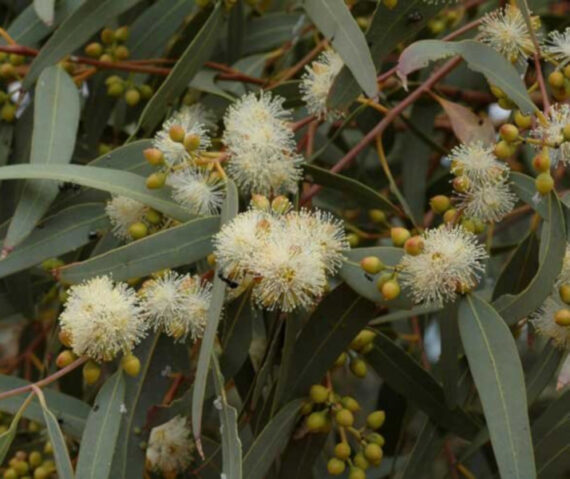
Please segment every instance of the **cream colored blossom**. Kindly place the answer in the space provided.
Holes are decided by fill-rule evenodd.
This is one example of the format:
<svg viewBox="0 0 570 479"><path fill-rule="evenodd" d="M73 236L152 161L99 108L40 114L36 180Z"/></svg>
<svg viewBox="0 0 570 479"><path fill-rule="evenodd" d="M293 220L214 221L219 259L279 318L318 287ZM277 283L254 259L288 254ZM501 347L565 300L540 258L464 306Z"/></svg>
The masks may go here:
<svg viewBox="0 0 570 479"><path fill-rule="evenodd" d="M547 116L547 121L545 125L540 124L530 132L532 136L543 140L549 144L549 153L554 164L561 162L565 165L570 164L570 142L565 142L562 131L564 127L570 123L570 106L567 104L555 103L549 110Z"/></svg>
<svg viewBox="0 0 570 479"><path fill-rule="evenodd" d="M570 62L570 27L567 27L563 32L553 31L549 33L546 43L543 47L545 54L554 60L558 62L560 67L563 67Z"/></svg>
<svg viewBox="0 0 570 479"><path fill-rule="evenodd" d="M118 238L122 240L130 240L131 236L129 232L129 228L133 223L140 222L144 222L146 213L150 209L142 203L124 196L114 196L106 204L105 211L110 221L112 228L112 233Z"/></svg>
<svg viewBox="0 0 570 479"><path fill-rule="evenodd" d="M553 294L547 298L539 310L530 317L531 323L539 334L552 340L553 344L558 347L563 349L570 350L570 327L558 325L555 321L555 315L557 311L568 308L568 306L559 299L558 295Z"/></svg>
<svg viewBox="0 0 570 479"><path fill-rule="evenodd" d="M306 103L309 113L318 117L333 120L342 116L341 112L329 109L327 105L327 100L335 79L343 66L343 62L339 55L332 50L327 50L308 66L305 67L305 72L301 80L300 89L302 93L302 99Z"/></svg>
<svg viewBox="0 0 570 479"><path fill-rule="evenodd" d="M458 291L471 289L476 285L485 268L483 262L488 256L483 246L478 242L477 237L460 226L448 227L448 226L426 230L423 236L424 246L423 252L416 256L406 254L401 260L400 265L403 274L401 279L402 283L411 293L416 303L439 304L455 300Z"/></svg>
<svg viewBox="0 0 570 479"><path fill-rule="evenodd" d="M517 62L524 63L528 57L532 55L535 50L531 35L521 11L515 6L509 4L503 9L499 9L485 15L479 28L481 41L489 45L500 53L513 63ZM533 28L537 29L539 24L537 17L533 17Z"/></svg>
<svg viewBox="0 0 570 479"><path fill-rule="evenodd" d="M167 474L173 474L180 473L186 470L192 462L195 449L195 444L191 437L191 431L186 418L179 415L165 423L152 429L149 438L146 454L146 459L151 469L157 472L161 472Z"/></svg>
<svg viewBox="0 0 570 479"><path fill-rule="evenodd" d="M145 335L148 328L137 296L134 290L123 283L114 283L109 276L99 276L78 285L71 287L68 292L68 297L59 319L62 331L71 338L71 345L73 352L79 356L86 356L97 361L107 361L111 360L121 353L129 353L134 347Z"/></svg>
<svg viewBox="0 0 570 479"><path fill-rule="evenodd" d="M197 215L201 215L216 214L221 207L225 194L224 182L220 179L214 176L207 170L190 167L173 172L168 178L168 183L172 188L172 196L174 200L185 208L191 213Z"/></svg>

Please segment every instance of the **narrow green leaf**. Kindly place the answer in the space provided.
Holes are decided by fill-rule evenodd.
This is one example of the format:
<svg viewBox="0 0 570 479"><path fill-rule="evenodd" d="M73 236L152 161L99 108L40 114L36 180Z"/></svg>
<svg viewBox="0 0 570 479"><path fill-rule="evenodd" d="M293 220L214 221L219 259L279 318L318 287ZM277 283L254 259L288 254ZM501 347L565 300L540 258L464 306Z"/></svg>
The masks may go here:
<svg viewBox="0 0 570 479"><path fill-rule="evenodd" d="M504 265L499 276L496 281L492 296L493 300L505 294L518 294L526 288L532 279L539 266L538 259L538 240L535 232L531 231L519 244L516 249Z"/></svg>
<svg viewBox="0 0 570 479"><path fill-rule="evenodd" d="M277 47L290 40L294 34L302 15L297 12L277 12L273 13L268 13L253 19L247 23L244 42L244 55L250 55L254 53L264 52Z"/></svg>
<svg viewBox="0 0 570 479"><path fill-rule="evenodd" d="M532 405L549 383L550 384L555 378L555 374L559 369L560 365L565 358L566 352L562 349L555 346L549 341L541 351L535 363L529 371L526 377L527 400L529 405Z"/></svg>
<svg viewBox="0 0 570 479"><path fill-rule="evenodd" d="M0 277L4 277L38 264L46 259L64 254L74 250L90 242L90 233L108 228L109 222L102 205L98 204L86 203L67 208L44 220L11 254L0 260Z"/></svg>
<svg viewBox="0 0 570 479"><path fill-rule="evenodd" d="M558 477L564 477L560 475L566 473L570 467L570 443L568 439L570 436L570 418L566 418L566 420L562 422L554 428L540 446L536 448L536 460L539 477L549 478Z"/></svg>
<svg viewBox="0 0 570 479"><path fill-rule="evenodd" d="M185 374L189 368L187 346L181 342L173 344L172 339L161 333L153 333L146 338L134 349L133 354L137 356L141 363L141 370L135 378L126 378L124 400L125 410L120 419L121 425L111 468L110 479L140 479L144 476L145 464L145 450L140 447L141 441L147 440L150 432L149 423L149 411L156 411L156 407L161 404L164 396L172 384L172 378L167 374L168 370L176 371ZM188 406L187 400L184 404L187 412ZM170 416L165 422L175 416Z"/></svg>
<svg viewBox="0 0 570 479"><path fill-rule="evenodd" d="M243 474L246 479L263 479L277 456L285 446L289 439L290 433L296 421L303 399L298 399L288 403L279 412L267 425L257 437L245 455L243 461Z"/></svg>
<svg viewBox="0 0 570 479"><path fill-rule="evenodd" d="M56 415L63 431L72 437L79 440L81 438L90 409L86 403L75 398L58 392L51 389L45 389L44 394L52 410ZM0 400L0 410L12 414L16 414L21 407L24 400L23 396L20 395ZM0 375L0 390L6 391L24 386L29 386L31 382L12 376ZM23 413L23 417L41 423L45 423L43 412L36 397Z"/></svg>
<svg viewBox="0 0 570 479"><path fill-rule="evenodd" d="M144 11L130 27L130 34L126 44L129 49L130 55L129 59L145 59L152 58L162 53L164 46L182 23L185 17L190 14L195 7L195 0L160 0L144 10Z"/></svg>
<svg viewBox="0 0 570 479"><path fill-rule="evenodd" d="M238 0L237 4L231 10L229 14L228 25L228 33L226 42L227 46L227 64L233 64L242 56L246 25L246 13L243 0Z"/></svg>
<svg viewBox="0 0 570 479"><path fill-rule="evenodd" d="M140 118L139 127L148 132L155 128L160 121L169 105L182 93L194 76L208 59L218 39L224 20L222 1L217 3L208 19L181 56L168 76L146 106Z"/></svg>
<svg viewBox="0 0 570 479"><path fill-rule="evenodd" d="M117 444L121 422L122 411L120 406L124 407L125 391L125 377L120 369L104 383L95 400L92 410L89 415L81 443L76 474L77 479L105 479L109 478L112 460Z"/></svg>
<svg viewBox="0 0 570 479"><path fill-rule="evenodd" d="M74 165L12 165L0 167L0 180L7 179L42 179L69 182L109 192L113 194L126 196L141 202L179 221L187 221L191 216L184 209L171 200L168 186L158 190L149 190L140 176L133 173L98 167Z"/></svg>
<svg viewBox="0 0 570 479"><path fill-rule="evenodd" d="M302 5L310 18L325 37L331 41L333 47L349 69L362 89L368 97L375 97L378 91L376 80L376 71L367 42L362 31L351 14L344 0L303 0Z"/></svg>
<svg viewBox="0 0 570 479"><path fill-rule="evenodd" d="M405 43L416 35L436 13L442 9L442 5L435 2L427 2L423 0L408 0L404 1L398 1L396 6L390 10L379 1L365 36L370 49L372 58L378 71L388 55L400 44ZM361 91L356 80L348 68L344 67L336 78L327 101L331 107L345 109L357 98Z"/></svg>
<svg viewBox="0 0 570 479"><path fill-rule="evenodd" d="M213 284L212 297L208 313L208 317L204 334L202 338L195 378L192 399L192 426L193 434L196 440L198 451L203 456L201 437L203 406L206 392L207 378L214 347L217 330L223 308L226 290L226 283L216 274ZM237 214L239 206L239 198L237 189L233 181L228 180L226 187L226 198L221 213L221 225L225 224L231 220Z"/></svg>
<svg viewBox="0 0 570 479"><path fill-rule="evenodd" d="M212 371L217 398L215 403L219 413L221 428L223 464L222 473L228 478L242 479L242 449L241 442L239 437L237 419L237 410L228 404L225 389L225 382L223 377L216 357L212 356L213 367Z"/></svg>
<svg viewBox="0 0 570 479"><path fill-rule="evenodd" d="M82 262L69 265L61 269L61 277L71 283L76 283L91 277L103 274L111 274L115 280L119 281L137 277L141 277L162 269L176 267L194 262L206 256L212 250L211 237L218 230L219 222L219 216L199 218L175 227L165 230L91 258Z"/></svg>
<svg viewBox="0 0 570 479"><path fill-rule="evenodd" d="M550 433L560 425L570 419L570 389L566 389L553 401L552 401L548 407L532 425L532 435L535 447L540 447L543 441L548 437Z"/></svg>
<svg viewBox="0 0 570 479"><path fill-rule="evenodd" d="M531 439L523 372L516 345L511 332L497 312L487 303L475 295L467 295L459 304L459 329L462 342L479 395L490 433L491 441L501 476L522 479L535 479L537 476Z"/></svg>
<svg viewBox="0 0 570 479"><path fill-rule="evenodd" d="M426 465L432 464L435 460L444 442L444 434L430 419L426 417L415 444L411 452L403 472L402 479L415 479L422 476L426 471Z"/></svg>
<svg viewBox="0 0 570 479"><path fill-rule="evenodd" d="M325 169L311 164L304 164L303 168L307 181L325 186L347 194L352 197L356 197L362 204L373 208L377 208L390 211L398 211L397 207L386 198L371 188L351 178L338 174L332 173Z"/></svg>
<svg viewBox="0 0 570 479"><path fill-rule="evenodd" d="M526 88L515 68L501 55L491 47L473 40L468 40L457 42L449 42L438 40L422 40L414 43L405 49L401 54L398 65L398 73L405 83L407 75L414 71L427 66L429 62L452 56L459 55L463 57L470 69L483 74L489 83L501 88L514 103L525 113L532 113L538 109L530 98Z"/></svg>
<svg viewBox="0 0 570 479"><path fill-rule="evenodd" d="M145 149L152 147L152 141L147 139L130 142L115 149L110 152L100 156L90 162L89 166L114 169L131 172L146 177L150 173L155 171L155 167L151 166L146 160L143 155Z"/></svg>
<svg viewBox="0 0 570 479"><path fill-rule="evenodd" d="M512 189L522 201L526 203L530 206L544 219L548 219L549 215L548 206L548 201L545 201L545 197L541 197L537 192L535 185L534 178L528 175L515 172L511 172L509 176L511 181L510 185Z"/></svg>
<svg viewBox="0 0 570 479"><path fill-rule="evenodd" d="M441 387L429 372L425 371L414 359L391 340L384 333L379 333L375 340L373 350L367 354L366 359L380 377L393 389L429 416L434 423L462 437L469 439L475 436L480 426L461 408L450 409L446 406L444 393Z"/></svg>
<svg viewBox="0 0 570 479"><path fill-rule="evenodd" d="M543 197L540 201L543 205L548 218L543 222L541 233L541 242L539 256L539 268L527 287L517 295L506 294L500 297L493 303L494 307L510 326L537 309L551 293L553 285L561 269L566 247L566 234L565 219L557 194L552 192L547 196Z"/></svg>
<svg viewBox="0 0 570 479"><path fill-rule="evenodd" d="M55 0L33 0L33 6L35 11L38 16L47 26L51 26L53 24L55 12Z"/></svg>
<svg viewBox="0 0 570 479"><path fill-rule="evenodd" d="M21 405L12 419L10 425L7 430L0 435L0 463L4 463L5 459L13 441L14 441L16 435L19 422L25 411L28 406L34 397L34 395L32 392L25 400L21 402Z"/></svg>
<svg viewBox="0 0 570 479"><path fill-rule="evenodd" d="M452 410L457 406L458 402L457 393L458 395L459 367L459 360L458 356L459 350L459 333L457 323L457 307L455 302L446 306L439 316L440 321L441 341L441 355L440 360L443 382L443 387L447 406Z"/></svg>
<svg viewBox="0 0 570 479"><path fill-rule="evenodd" d="M32 138L30 161L31 165L42 164L49 165L69 163L73 153L79 120L80 106L79 96L76 85L65 71L59 65L46 68L41 74L36 87L34 102L34 126ZM25 239L48 209L58 193L58 185L52 181L26 181L22 187L18 203L12 219L4 243L4 249L9 250Z"/></svg>
<svg viewBox="0 0 570 479"><path fill-rule="evenodd" d="M281 463L279 474L279 479L314 479L313 470L313 466L323 452L327 438L327 434L308 434L300 439L292 438L284 453Z"/></svg>
<svg viewBox="0 0 570 479"><path fill-rule="evenodd" d="M292 361L288 378L286 382L284 401L306 395L311 385L319 382L343 350L345 350L352 340L365 326L374 313L375 305L360 296L345 285L341 285L323 299L311 316L298 337L292 356Z"/></svg>
<svg viewBox="0 0 570 479"><path fill-rule="evenodd" d="M61 25L41 49L39 54L32 63L23 81L23 87L29 89L44 68L56 63L66 55L72 52L86 42L94 33L107 24L118 15L135 5L140 0L85 0Z"/></svg>
<svg viewBox="0 0 570 479"><path fill-rule="evenodd" d="M43 393L37 388L36 393L41 406L48 435L53 448L53 454L59 479L73 479L74 477L73 466L72 466L67 447L65 438L60 428L57 418L48 407Z"/></svg>

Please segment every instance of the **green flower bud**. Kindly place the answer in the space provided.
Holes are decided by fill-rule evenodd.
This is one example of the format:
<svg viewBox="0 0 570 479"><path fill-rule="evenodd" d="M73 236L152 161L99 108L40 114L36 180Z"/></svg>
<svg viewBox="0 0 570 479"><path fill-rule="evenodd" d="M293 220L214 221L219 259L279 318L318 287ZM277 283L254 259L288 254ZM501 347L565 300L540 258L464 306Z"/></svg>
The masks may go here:
<svg viewBox="0 0 570 479"><path fill-rule="evenodd" d="M390 233L391 239L394 245L399 247L404 245L405 242L411 235L410 231L405 228L401 227L392 227Z"/></svg>
<svg viewBox="0 0 570 479"><path fill-rule="evenodd" d="M568 309L560 309L555 313L554 318L556 324L562 327L565 327L570 326L570 310Z"/></svg>
<svg viewBox="0 0 570 479"><path fill-rule="evenodd" d="M309 397L314 403L319 404L325 403L328 399L329 395L329 390L325 387L319 384L315 384L310 387Z"/></svg>
<svg viewBox="0 0 570 479"><path fill-rule="evenodd" d="M554 181L552 177L549 172L543 172L538 175L535 180L535 185L536 189L541 195L545 195L549 193L553 190L554 186Z"/></svg>
<svg viewBox="0 0 570 479"><path fill-rule="evenodd" d="M336 445L334 449L334 453L337 458L344 461L348 459L350 457L351 451L350 445L346 442L341 442L337 444Z"/></svg>
<svg viewBox="0 0 570 479"><path fill-rule="evenodd" d="M148 234L148 228L144 223L139 221L134 223L130 225L128 231L131 237L135 240L137 240L146 237Z"/></svg>
<svg viewBox="0 0 570 479"><path fill-rule="evenodd" d="M350 365L350 369L354 375L360 378L362 378L366 376L367 372L367 367L366 362L359 358L356 358L351 360Z"/></svg>
<svg viewBox="0 0 570 479"><path fill-rule="evenodd" d="M374 443L370 443L366 445L364 451L364 455L367 460L374 465L377 466L379 465L383 457L383 453L381 447Z"/></svg>
<svg viewBox="0 0 570 479"><path fill-rule="evenodd" d="M336 412L335 419L336 421L339 426L347 427L351 427L354 423L354 417L351 411L347 409L342 409Z"/></svg>
<svg viewBox="0 0 570 479"><path fill-rule="evenodd" d="M401 289L398 281L394 279L390 279L383 284L381 288L381 293L385 300L389 301L395 299L400 295Z"/></svg>
<svg viewBox="0 0 570 479"><path fill-rule="evenodd" d="M383 270L385 267L382 261L377 257L373 256L369 256L364 258L360 261L360 265L362 269L366 272L370 274L376 274Z"/></svg>
<svg viewBox="0 0 570 479"><path fill-rule="evenodd" d="M436 213L441 214L445 213L451 206L451 202L450 198L444 195L436 195L430 199L430 206L432 210Z"/></svg>
<svg viewBox="0 0 570 479"><path fill-rule="evenodd" d="M341 460L337 458L332 458L328 461L327 465L327 469L330 475L341 475L344 471L346 466L344 461Z"/></svg>
<svg viewBox="0 0 570 479"><path fill-rule="evenodd" d="M385 412L381 410L380 410L370 413L367 417L367 418L366 422L368 427L374 430L378 429L384 424L385 420Z"/></svg>

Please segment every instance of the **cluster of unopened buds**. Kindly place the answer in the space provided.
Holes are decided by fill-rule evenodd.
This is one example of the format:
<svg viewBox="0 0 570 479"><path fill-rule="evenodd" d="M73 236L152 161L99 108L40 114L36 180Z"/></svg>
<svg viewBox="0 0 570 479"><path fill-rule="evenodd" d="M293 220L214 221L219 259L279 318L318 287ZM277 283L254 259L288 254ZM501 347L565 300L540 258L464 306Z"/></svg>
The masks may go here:
<svg viewBox="0 0 570 479"><path fill-rule="evenodd" d="M3 471L1 476L5 479L41 479L56 478L56 466L53 457L53 448L50 442L44 444L43 452L36 449L29 451L20 450L16 451L12 457L8 459L2 467ZM34 422L29 422L25 432L28 433L41 433L40 426Z"/></svg>
<svg viewBox="0 0 570 479"><path fill-rule="evenodd" d="M128 59L130 54L129 50L124 44L127 40L129 36L129 28L126 26L122 26L115 30L108 28L102 29L100 36L101 42L92 42L85 47L85 53L92 58L107 62L122 61Z"/></svg>
<svg viewBox="0 0 570 479"><path fill-rule="evenodd" d="M548 82L551 88L552 93L554 97L559 101L564 101L570 98L570 65L567 65L561 70L558 69L552 72L548 77Z"/></svg>
<svg viewBox="0 0 570 479"><path fill-rule="evenodd" d="M141 100L147 100L151 98L153 94L153 88L147 84L136 85L131 79L125 79L117 75L111 75L105 81L107 89L107 94L112 97L118 98L122 96L128 106L135 107Z"/></svg>
<svg viewBox="0 0 570 479"><path fill-rule="evenodd" d="M385 421L386 416L384 411L380 410L373 411L366 416L365 425L361 427L355 427L356 417L360 415L361 407L357 400L350 396L341 397L330 388L319 384L314 384L310 389L309 397L302 408L302 412L305 416L305 427L311 434L328 433L334 428L340 441L335 445L333 455L327 463L327 470L332 475L341 475L349 468L348 479L366 479L366 470L371 466L379 466L383 457L383 448L385 441L383 436L376 431L381 428Z"/></svg>
<svg viewBox="0 0 570 479"><path fill-rule="evenodd" d="M373 349L373 342L376 335L373 331L364 329L353 340L350 344L347 351L341 353L333 365L333 369L336 369L345 366L348 361L350 371L358 378L364 378L367 373L367 364L363 357Z"/></svg>

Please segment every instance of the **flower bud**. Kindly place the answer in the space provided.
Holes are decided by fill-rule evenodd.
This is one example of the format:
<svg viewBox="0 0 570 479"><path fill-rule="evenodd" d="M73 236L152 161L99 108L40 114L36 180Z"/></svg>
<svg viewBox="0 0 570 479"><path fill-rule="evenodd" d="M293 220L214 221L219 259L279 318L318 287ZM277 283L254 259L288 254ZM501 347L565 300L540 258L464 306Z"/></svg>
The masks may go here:
<svg viewBox="0 0 570 479"><path fill-rule="evenodd" d="M350 367L351 372L356 376L360 378L362 378L366 376L367 370L367 366L363 359L357 358L351 360Z"/></svg>
<svg viewBox="0 0 570 479"><path fill-rule="evenodd" d="M344 396L340 401L343 407L354 413L360 410L361 409L359 404L357 400L352 397L348 396Z"/></svg>
<svg viewBox="0 0 570 479"><path fill-rule="evenodd" d="M46 479L49 477L50 473L45 467L41 466L40 466L34 470L34 474L33 479Z"/></svg>
<svg viewBox="0 0 570 479"><path fill-rule="evenodd" d="M200 139L199 135L193 134L185 134L183 142L184 146L189 153L198 149L200 145Z"/></svg>
<svg viewBox="0 0 570 479"><path fill-rule="evenodd" d="M514 120L516 125L520 128L525 130L530 128L532 125L532 116L530 115L524 115L520 110L516 110L514 114Z"/></svg>
<svg viewBox="0 0 570 479"><path fill-rule="evenodd" d="M475 233L475 228L476 230L475 224L473 220L468 218L464 218L461 222L461 226L467 231L472 232L470 233Z"/></svg>
<svg viewBox="0 0 570 479"><path fill-rule="evenodd" d="M368 215L371 221L375 223L384 223L386 220L386 214L380 209L372 209L368 211Z"/></svg>
<svg viewBox="0 0 570 479"><path fill-rule="evenodd" d="M377 257L373 256L369 256L364 258L360 261L360 265L362 269L366 272L370 274L376 274L383 270L385 267L382 261Z"/></svg>
<svg viewBox="0 0 570 479"><path fill-rule="evenodd" d="M398 0L383 0L383 3L385 7L391 10L395 8L397 6L398 2Z"/></svg>
<svg viewBox="0 0 570 479"><path fill-rule="evenodd" d="M559 292L560 298L564 303L569 304L570 304L570 284L566 283L567 284L562 284L559 289Z"/></svg>
<svg viewBox="0 0 570 479"><path fill-rule="evenodd" d="M166 181L166 174L162 172L157 172L149 175L146 180L146 184L147 188L152 189L158 189L163 187Z"/></svg>
<svg viewBox="0 0 570 479"><path fill-rule="evenodd" d="M313 433L318 432L325 428L327 423L327 419L324 412L318 411L319 412L314 412L309 415L306 419L305 424L308 430Z"/></svg>
<svg viewBox="0 0 570 479"><path fill-rule="evenodd" d="M336 443L334 450L334 454L338 459L342 460L346 460L350 457L351 451L350 445L346 442L341 442L337 444Z"/></svg>
<svg viewBox="0 0 570 479"><path fill-rule="evenodd" d="M158 212L156 210L150 209L145 213L145 220L149 223L153 225L157 225L161 223L162 219L162 215Z"/></svg>
<svg viewBox="0 0 570 479"><path fill-rule="evenodd" d="M536 189L541 195L545 195L552 191L554 185L554 181L552 177L549 172L543 172L538 175L535 180L535 185Z"/></svg>
<svg viewBox="0 0 570 479"><path fill-rule="evenodd" d="M172 141L179 143L183 143L186 134L184 129L181 125L175 124L170 127L169 132L169 136Z"/></svg>
<svg viewBox="0 0 570 479"><path fill-rule="evenodd" d="M361 451L354 456L353 462L355 466L363 470L364 470L368 469L369 465L370 465L368 461L364 456L364 455Z"/></svg>
<svg viewBox="0 0 570 479"><path fill-rule="evenodd" d="M164 164L164 155L159 149L155 148L148 148L143 151L143 154L148 163L154 166L158 166Z"/></svg>
<svg viewBox="0 0 570 479"><path fill-rule="evenodd" d="M458 213L456 209L455 208L451 208L444 213L443 218L444 222L447 224L448 224L454 221L457 214Z"/></svg>
<svg viewBox="0 0 570 479"><path fill-rule="evenodd" d="M354 423L354 417L351 411L347 409L340 409L335 415L335 419L338 425L340 426L347 427L351 427Z"/></svg>
<svg viewBox="0 0 570 479"><path fill-rule="evenodd" d="M150 85L144 84L143 84L139 86L139 90L142 98L146 100L147 99L151 98L153 94L153 89Z"/></svg>
<svg viewBox="0 0 570 479"><path fill-rule="evenodd" d="M19 476L17 472L14 468L10 467L4 471L3 478L6 479L18 479Z"/></svg>
<svg viewBox="0 0 570 479"><path fill-rule="evenodd" d="M115 30L114 34L116 40L123 43L127 41L129 36L129 27L127 26L122 26Z"/></svg>
<svg viewBox="0 0 570 479"><path fill-rule="evenodd" d="M541 173L549 171L551 166L550 161L549 152L548 154L548 149L545 148L533 158L532 163L533 167L537 172Z"/></svg>
<svg viewBox="0 0 570 479"><path fill-rule="evenodd" d="M102 42L107 45L112 44L115 40L115 35L113 31L109 28L105 28L100 32L100 37Z"/></svg>
<svg viewBox="0 0 570 479"><path fill-rule="evenodd" d="M563 136L565 141L567 142L570 141L570 124L567 124L563 127L562 132Z"/></svg>
<svg viewBox="0 0 570 479"><path fill-rule="evenodd" d="M19 460L14 464L14 468L16 471L19 477L23 476L29 472L30 468L28 463L24 460ZM24 451L19 451L22 452Z"/></svg>
<svg viewBox="0 0 570 479"><path fill-rule="evenodd" d="M347 358L347 354L344 352L342 352L337 358L334 363L333 366L334 367L340 367L345 365Z"/></svg>
<svg viewBox="0 0 570 479"><path fill-rule="evenodd" d="M140 102L141 96L139 92L136 88L129 88L125 93L125 101L129 106L133 107L135 106Z"/></svg>
<svg viewBox="0 0 570 479"><path fill-rule="evenodd" d="M43 460L42 454L38 451L33 451L31 452L30 452L28 460L29 460L29 464L34 468L38 467L41 464Z"/></svg>
<svg viewBox="0 0 570 479"><path fill-rule="evenodd" d="M570 326L570 310L568 309L560 309L555 313L554 318L556 324L562 327L565 327Z"/></svg>
<svg viewBox="0 0 570 479"><path fill-rule="evenodd" d="M454 178L452 182L452 188L459 193L463 193L467 192L470 186L470 182L468 178L465 176L459 176L455 178Z"/></svg>
<svg viewBox="0 0 570 479"><path fill-rule="evenodd" d="M411 235L410 231L405 228L401 227L392 227L390 233L391 239L394 245L399 247L404 245L405 242Z"/></svg>
<svg viewBox="0 0 570 479"><path fill-rule="evenodd" d="M436 195L430 199L430 206L432 210L436 213L441 214L445 213L451 206L451 201L449 197L444 195Z"/></svg>
<svg viewBox="0 0 570 479"><path fill-rule="evenodd" d="M305 416L311 413L313 408L313 404L309 401L306 401L302 404L300 412L303 416Z"/></svg>
<svg viewBox="0 0 570 479"><path fill-rule="evenodd" d="M423 251L424 247L424 242L422 236L416 235L405 241L404 248L407 254L414 256L418 255Z"/></svg>
<svg viewBox="0 0 570 479"><path fill-rule="evenodd" d="M97 382L101 374L101 369L99 365L93 361L88 361L83 367L83 377L85 381L89 386Z"/></svg>
<svg viewBox="0 0 570 479"><path fill-rule="evenodd" d="M506 110L510 110L514 109L515 105L509 98L503 97L505 98L502 98L498 99L497 103L498 103L500 107Z"/></svg>
<svg viewBox="0 0 570 479"><path fill-rule="evenodd" d="M391 272L386 272L381 274L376 283L376 286L379 292L381 292L383 285L393 277L391 276L393 276Z"/></svg>
<svg viewBox="0 0 570 479"><path fill-rule="evenodd" d="M251 198L250 204L256 209L260 210L261 211L269 211L270 207L270 203L268 198L266 196L258 194L253 194Z"/></svg>
<svg viewBox="0 0 570 479"><path fill-rule="evenodd" d="M283 214L290 210L292 206L291 202L286 196L281 195L276 197L275 197L271 203L271 207L274 212L279 214Z"/></svg>
<svg viewBox="0 0 570 479"><path fill-rule="evenodd" d="M3 63L0 67L0 78L7 79L13 78L16 74L16 71L13 65L9 63Z"/></svg>
<svg viewBox="0 0 570 479"><path fill-rule="evenodd" d="M135 355L129 354L122 358L121 362L121 366L124 371L130 376L135 377L139 374L141 368L141 364L139 359Z"/></svg>
<svg viewBox="0 0 570 479"><path fill-rule="evenodd" d="M94 58L99 58L103 52L103 48L101 44L97 42L92 42L85 47L85 52L89 57Z"/></svg>
<svg viewBox="0 0 570 479"><path fill-rule="evenodd" d="M354 233L350 233L348 234L347 234L346 238L351 248L357 247L360 242L360 239L358 235Z"/></svg>
<svg viewBox="0 0 570 479"><path fill-rule="evenodd" d="M482 221L478 219L474 219L471 221L473 221L475 229L475 234L480 234L484 232L486 228L486 224Z"/></svg>
<svg viewBox="0 0 570 479"><path fill-rule="evenodd" d="M383 447L385 443L385 439L384 438L381 434L373 432L366 436L366 440L373 443L377 444L381 447Z"/></svg>
<svg viewBox="0 0 570 479"><path fill-rule="evenodd" d="M364 451L364 455L367 460L375 466L379 465L383 457L383 452L379 445L374 443L370 443L366 445Z"/></svg>
<svg viewBox="0 0 570 479"><path fill-rule="evenodd" d="M325 403L328 399L329 395L329 390L325 387L319 384L315 384L311 386L309 396L314 403L319 404Z"/></svg>
<svg viewBox="0 0 570 479"><path fill-rule="evenodd" d="M137 240L146 237L148 234L148 229L146 225L142 222L139 221L134 223L130 225L128 231L131 237L135 240Z"/></svg>
<svg viewBox="0 0 570 479"><path fill-rule="evenodd" d="M564 85L565 78L563 73L557 70L553 72L548 76L548 83L554 88L562 88Z"/></svg>
<svg viewBox="0 0 570 479"><path fill-rule="evenodd" d="M108 53L104 53L99 59L100 62L108 62L106 63L112 62L114 61L113 57Z"/></svg>
<svg viewBox="0 0 570 479"><path fill-rule="evenodd" d="M383 284L381 288L381 292L385 300L389 301L395 299L400 295L401 289L399 283L394 279L390 279Z"/></svg>
<svg viewBox="0 0 570 479"><path fill-rule="evenodd" d="M519 136L519 130L515 125L511 124L505 124L501 126L499 132L501 137L505 142L511 143L517 140Z"/></svg>
<svg viewBox="0 0 570 479"><path fill-rule="evenodd" d="M61 369L69 365L74 362L76 358L77 359L76 355L71 351L69 350L62 350L64 351L60 352L56 359L56 363L57 367Z"/></svg>
<svg viewBox="0 0 570 479"><path fill-rule="evenodd" d="M107 95L111 96L112 97L120 97L124 92L125 88L123 83L118 81L112 83L107 86Z"/></svg>
<svg viewBox="0 0 570 479"><path fill-rule="evenodd" d="M23 65L25 61L25 57L22 55L14 54L10 54L9 57L9 61L12 65L17 66Z"/></svg>
<svg viewBox="0 0 570 479"><path fill-rule="evenodd" d="M364 470L358 467L354 467L350 469L350 473L349 474L348 479L366 479L366 474Z"/></svg>
<svg viewBox="0 0 570 479"><path fill-rule="evenodd" d="M366 329L359 332L357 336L353 339L348 348L358 351L369 344L373 342L376 337L376 333L372 331Z"/></svg>
<svg viewBox="0 0 570 479"><path fill-rule="evenodd" d="M385 421L385 411L379 410L371 413L367 416L366 423L369 428L373 430L379 429L383 425Z"/></svg>
<svg viewBox="0 0 570 479"><path fill-rule="evenodd" d="M491 84L490 89L491 91L494 96L499 99L502 98L506 98L506 94L503 91L503 90L496 86L492 85Z"/></svg>
<svg viewBox="0 0 570 479"><path fill-rule="evenodd" d="M332 475L341 475L344 471L346 467L345 462L335 457L333 457L328 461L327 466L327 471Z"/></svg>

